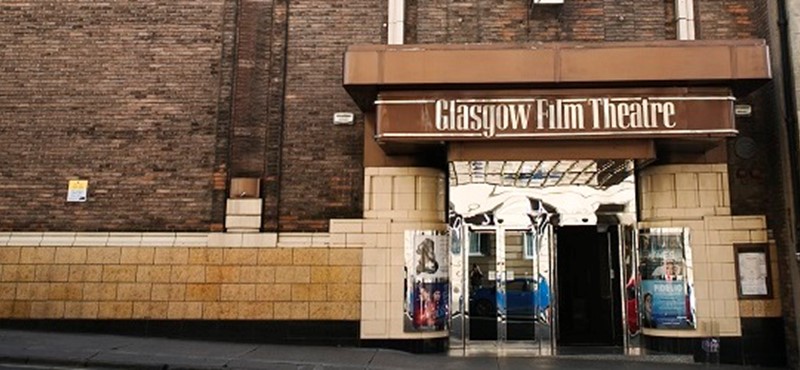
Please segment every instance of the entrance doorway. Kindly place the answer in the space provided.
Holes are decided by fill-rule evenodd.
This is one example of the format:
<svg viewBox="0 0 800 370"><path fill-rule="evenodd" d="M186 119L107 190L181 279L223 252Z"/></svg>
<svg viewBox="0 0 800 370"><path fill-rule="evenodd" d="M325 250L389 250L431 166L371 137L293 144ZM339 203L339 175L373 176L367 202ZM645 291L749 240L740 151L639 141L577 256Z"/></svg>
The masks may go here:
<svg viewBox="0 0 800 370"><path fill-rule="evenodd" d="M619 234L617 227L609 227L601 225L559 227L557 231L558 311L558 346L597 346L610 347L623 345L623 331L620 286Z"/></svg>
<svg viewBox="0 0 800 370"><path fill-rule="evenodd" d="M450 346L452 353L464 355L475 354L535 356L571 353L633 353L637 347L638 315L635 294L627 295L627 285L635 282L636 258L632 253L636 220L634 165L632 160L566 160L562 161L476 161L450 162L449 187L451 251L451 306Z"/></svg>
<svg viewBox="0 0 800 370"><path fill-rule="evenodd" d="M517 353L539 353L549 351L552 328L550 320L551 314L551 267L548 228L540 230L529 227L479 226L470 225L464 228L465 241L464 245L467 282L465 288L467 300L467 324L465 332L466 340L470 345L470 352Z"/></svg>

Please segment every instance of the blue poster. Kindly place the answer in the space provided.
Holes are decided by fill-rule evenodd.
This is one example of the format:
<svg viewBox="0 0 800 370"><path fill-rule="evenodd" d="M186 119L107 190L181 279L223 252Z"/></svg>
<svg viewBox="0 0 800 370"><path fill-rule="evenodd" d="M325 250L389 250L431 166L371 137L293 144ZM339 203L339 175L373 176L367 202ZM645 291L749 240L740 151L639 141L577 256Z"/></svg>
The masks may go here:
<svg viewBox="0 0 800 370"><path fill-rule="evenodd" d="M642 327L666 329L688 328L692 327L692 321L691 310L687 286L683 280L672 281L658 280L642 280L642 299L643 303L642 316Z"/></svg>
<svg viewBox="0 0 800 370"><path fill-rule="evenodd" d="M691 268L691 250L688 244L688 230L679 228L657 228L641 230L639 247L640 263L639 268L641 283L639 309L642 327L647 328L670 329L695 329L694 306L691 275L687 273Z"/></svg>

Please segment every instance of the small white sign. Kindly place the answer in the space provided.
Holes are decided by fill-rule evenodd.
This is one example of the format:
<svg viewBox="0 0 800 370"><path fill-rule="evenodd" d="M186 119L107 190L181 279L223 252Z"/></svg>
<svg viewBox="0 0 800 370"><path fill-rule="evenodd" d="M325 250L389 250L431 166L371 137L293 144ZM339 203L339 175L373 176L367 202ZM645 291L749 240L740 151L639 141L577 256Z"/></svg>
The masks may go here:
<svg viewBox="0 0 800 370"><path fill-rule="evenodd" d="M352 125L354 121L354 114L349 112L337 112L339 113L334 113L333 120L334 125Z"/></svg>
<svg viewBox="0 0 800 370"><path fill-rule="evenodd" d="M88 180L70 180L68 184L67 202L87 202Z"/></svg>
<svg viewBox="0 0 800 370"><path fill-rule="evenodd" d="M734 114L737 116L750 116L752 113L752 107L751 105L743 104L738 104L734 106Z"/></svg>
<svg viewBox="0 0 800 370"><path fill-rule="evenodd" d="M740 287L742 295L765 295L769 294L768 285L768 278L766 257L764 253L738 253Z"/></svg>

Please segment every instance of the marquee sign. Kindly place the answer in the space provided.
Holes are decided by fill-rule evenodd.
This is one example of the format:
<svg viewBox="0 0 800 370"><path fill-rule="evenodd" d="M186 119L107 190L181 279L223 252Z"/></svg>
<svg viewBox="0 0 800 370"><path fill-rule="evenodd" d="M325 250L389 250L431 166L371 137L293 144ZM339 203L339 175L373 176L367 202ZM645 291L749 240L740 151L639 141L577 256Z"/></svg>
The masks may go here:
<svg viewBox="0 0 800 370"><path fill-rule="evenodd" d="M690 95L629 94L616 96L612 94L572 96L554 95L539 95L535 92L523 92L515 91L502 96L482 96L478 93L467 96L450 97L442 93L422 93L423 98L412 98L395 94L382 94L376 103L378 113L377 138L385 140L486 140L509 139L562 139L614 137L635 137L640 138L709 136L731 136L736 134L732 111L734 98L725 94L696 96Z"/></svg>

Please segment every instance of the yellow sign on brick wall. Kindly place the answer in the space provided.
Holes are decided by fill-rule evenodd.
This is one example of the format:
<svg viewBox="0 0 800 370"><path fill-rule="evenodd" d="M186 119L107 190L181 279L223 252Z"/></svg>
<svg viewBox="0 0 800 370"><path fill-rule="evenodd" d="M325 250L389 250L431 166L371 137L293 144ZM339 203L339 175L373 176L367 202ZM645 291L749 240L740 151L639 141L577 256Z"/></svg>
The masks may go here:
<svg viewBox="0 0 800 370"><path fill-rule="evenodd" d="M70 180L68 186L67 202L87 202L88 180Z"/></svg>

